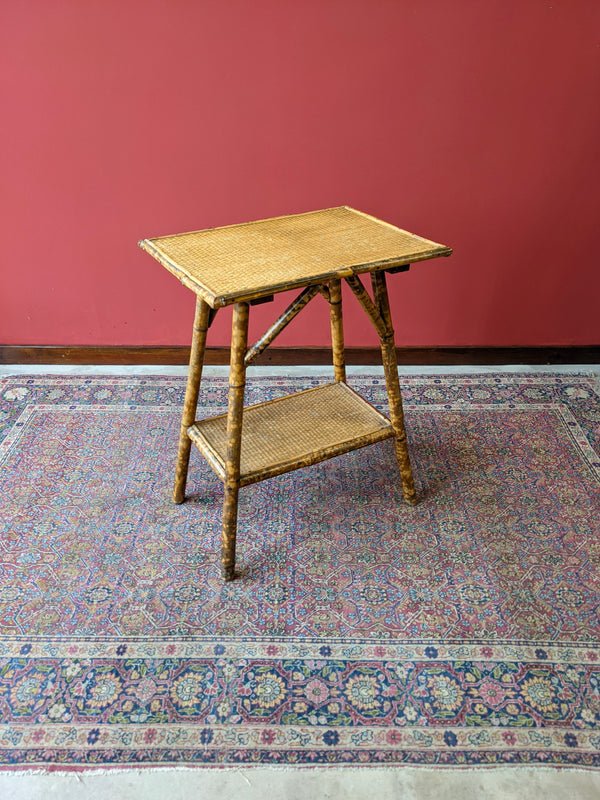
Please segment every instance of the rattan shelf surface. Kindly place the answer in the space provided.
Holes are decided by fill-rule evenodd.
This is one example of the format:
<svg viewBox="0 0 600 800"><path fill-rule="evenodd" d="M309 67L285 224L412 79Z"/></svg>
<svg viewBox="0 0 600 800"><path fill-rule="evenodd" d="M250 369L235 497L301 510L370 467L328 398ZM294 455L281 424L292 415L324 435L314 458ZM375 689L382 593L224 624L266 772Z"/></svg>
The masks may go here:
<svg viewBox="0 0 600 800"><path fill-rule="evenodd" d="M332 383L245 408L243 418L240 475L240 485L246 485L336 456L395 435L391 422L344 383ZM187 433L223 481L226 477L225 470L227 451L227 414L196 422Z"/></svg>
<svg viewBox="0 0 600 800"><path fill-rule="evenodd" d="M255 299L289 289L353 275L451 254L450 248L410 233L347 206L188 233L140 240L139 245L211 306L217 308L236 302Z"/></svg>

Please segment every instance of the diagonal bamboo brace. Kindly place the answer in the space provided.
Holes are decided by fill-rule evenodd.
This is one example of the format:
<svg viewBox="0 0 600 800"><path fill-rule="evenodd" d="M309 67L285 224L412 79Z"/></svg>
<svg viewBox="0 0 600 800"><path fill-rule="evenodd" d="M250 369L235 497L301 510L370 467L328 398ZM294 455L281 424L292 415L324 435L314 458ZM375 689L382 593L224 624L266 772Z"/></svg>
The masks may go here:
<svg viewBox="0 0 600 800"><path fill-rule="evenodd" d="M245 365L247 366L253 362L312 299L319 293L320 288L317 284L306 288L301 293L253 346L249 348L245 356Z"/></svg>
<svg viewBox="0 0 600 800"><path fill-rule="evenodd" d="M371 274L372 284L376 307L385 325L385 334L380 336L383 364L385 374L391 421L395 431L395 447L402 483L404 497L407 503L414 505L418 502L415 489L406 435L399 381L393 329L385 276L385 272L381 271Z"/></svg>
<svg viewBox="0 0 600 800"><path fill-rule="evenodd" d="M206 342L207 331L211 321L211 312L214 317L214 312L205 301L197 297L188 375L181 425L179 444L176 465L176 472L173 496L174 503L179 504L184 501L191 445L187 430L193 424L195 420Z"/></svg>

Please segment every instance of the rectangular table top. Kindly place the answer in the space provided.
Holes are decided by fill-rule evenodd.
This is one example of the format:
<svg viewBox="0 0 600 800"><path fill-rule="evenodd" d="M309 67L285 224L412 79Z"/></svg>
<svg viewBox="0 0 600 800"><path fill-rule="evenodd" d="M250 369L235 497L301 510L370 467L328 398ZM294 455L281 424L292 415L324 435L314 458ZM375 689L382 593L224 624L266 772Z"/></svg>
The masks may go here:
<svg viewBox="0 0 600 800"><path fill-rule="evenodd" d="M219 308L236 302L252 300L293 288L327 282L332 279L384 269L451 254L450 248L407 232L350 207L343 206L323 210L192 232L141 240L138 245L149 253L212 307Z"/></svg>

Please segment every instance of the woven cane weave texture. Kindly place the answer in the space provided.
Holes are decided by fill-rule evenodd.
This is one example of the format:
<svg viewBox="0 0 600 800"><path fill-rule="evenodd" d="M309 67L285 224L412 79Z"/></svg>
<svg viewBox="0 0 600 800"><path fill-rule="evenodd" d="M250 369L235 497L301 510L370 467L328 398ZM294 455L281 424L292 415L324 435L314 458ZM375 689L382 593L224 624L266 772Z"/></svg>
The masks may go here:
<svg viewBox="0 0 600 800"><path fill-rule="evenodd" d="M449 248L407 232L348 207L338 207L319 211L176 235L142 240L139 244L211 304L216 307L314 282L374 269L384 264L389 266L449 254Z"/></svg>
<svg viewBox="0 0 600 800"><path fill-rule="evenodd" d="M334 383L244 409L241 455L241 485L248 484L265 477L317 462L333 454L339 454L393 436L394 432L388 420L343 383ZM190 436L204 452L207 444L219 463L224 465L227 451L227 416L223 415L198 422L190 430Z"/></svg>

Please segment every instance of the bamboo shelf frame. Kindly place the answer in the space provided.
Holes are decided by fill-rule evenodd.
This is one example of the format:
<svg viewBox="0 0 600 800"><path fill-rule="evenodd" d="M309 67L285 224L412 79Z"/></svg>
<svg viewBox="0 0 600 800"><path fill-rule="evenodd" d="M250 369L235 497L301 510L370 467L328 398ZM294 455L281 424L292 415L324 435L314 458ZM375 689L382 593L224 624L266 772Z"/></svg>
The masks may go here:
<svg viewBox="0 0 600 800"><path fill-rule="evenodd" d="M139 245L195 292L197 299L187 386L182 417L173 496L174 503L184 502L191 443L195 444L224 484L221 572L225 581L234 579L239 488L393 437L405 501L411 505L417 502L406 436L385 272L404 272L415 262L452 254L451 249L398 228L347 206L342 207L177 235L140 240ZM329 304L335 382L282 398L243 408L246 368L304 308L318 294ZM389 404L389 420L346 385L341 284L345 279L379 335ZM207 334L218 308L233 304L228 414L196 421L196 415ZM275 293L293 289L303 290L257 342L249 349L247 340L250 306L272 300ZM371 273L372 298L358 275Z"/></svg>
<svg viewBox="0 0 600 800"><path fill-rule="evenodd" d="M240 459L240 487L309 465L394 436L394 429L390 421L345 384L340 382L328 384L245 408ZM227 414L196 422L188 431L188 435L221 479L226 481L227 435Z"/></svg>

